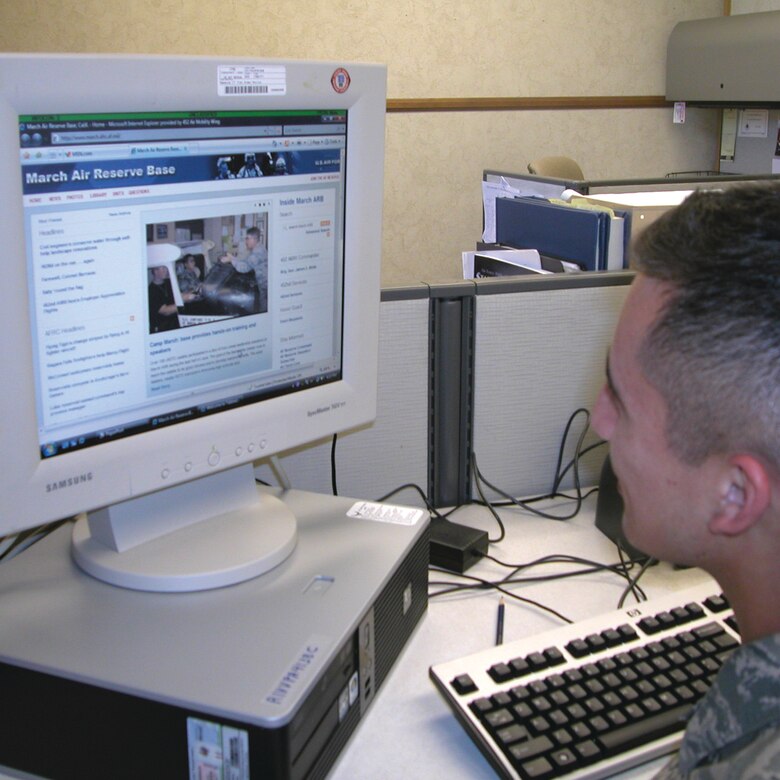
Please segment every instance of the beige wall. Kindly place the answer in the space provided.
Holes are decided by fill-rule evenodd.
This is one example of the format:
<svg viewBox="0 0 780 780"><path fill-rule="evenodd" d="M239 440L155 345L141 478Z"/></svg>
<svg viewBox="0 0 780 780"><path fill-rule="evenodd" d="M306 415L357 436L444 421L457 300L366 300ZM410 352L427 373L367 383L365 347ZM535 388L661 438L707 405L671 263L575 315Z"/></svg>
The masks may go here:
<svg viewBox="0 0 780 780"><path fill-rule="evenodd" d="M666 41L675 22L722 14L723 0L471 0L459 3L437 0L298 0L289 3L237 0L34 0L23 3L4 0L0 3L0 51L106 52L200 54L375 61L388 63L388 98L615 96L664 95ZM537 155L562 153L577 158L589 178L659 176L671 171L712 169L716 165L718 113L714 110L690 109L686 125L672 125L670 109L588 109L551 111L392 113L388 115L382 279L385 287L420 280L435 282L458 278L461 250L472 248L481 230L480 174L485 167L521 171Z"/></svg>

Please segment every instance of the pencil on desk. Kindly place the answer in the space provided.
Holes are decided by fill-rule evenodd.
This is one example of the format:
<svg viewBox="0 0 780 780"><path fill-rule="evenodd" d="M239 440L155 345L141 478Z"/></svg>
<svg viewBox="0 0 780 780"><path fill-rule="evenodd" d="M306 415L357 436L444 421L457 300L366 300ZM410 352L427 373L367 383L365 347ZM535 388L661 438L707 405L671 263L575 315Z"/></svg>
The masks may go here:
<svg viewBox="0 0 780 780"><path fill-rule="evenodd" d="M502 644L503 640L504 619L505 607L505 602L503 597L499 600L498 610L496 636L496 645Z"/></svg>

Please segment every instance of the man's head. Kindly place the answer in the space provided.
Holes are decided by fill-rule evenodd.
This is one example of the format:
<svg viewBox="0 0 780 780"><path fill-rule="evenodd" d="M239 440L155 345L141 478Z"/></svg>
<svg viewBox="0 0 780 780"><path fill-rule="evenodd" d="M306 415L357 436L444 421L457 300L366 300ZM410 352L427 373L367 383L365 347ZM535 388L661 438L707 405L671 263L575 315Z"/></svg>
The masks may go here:
<svg viewBox="0 0 780 780"><path fill-rule="evenodd" d="M625 303L608 361L608 386L600 395L594 414L594 426L611 444L611 455L626 507L625 530L630 542L652 554L692 564L711 559L709 520L719 518L714 527L736 535L738 526L725 521L754 519L764 512L771 497L767 482L780 476L780 187L747 187L718 192L700 190L640 234L634 252L638 276ZM702 524L688 521L697 516Z"/></svg>
<svg viewBox="0 0 780 780"><path fill-rule="evenodd" d="M709 455L737 448L760 453L780 469L780 187L753 186L717 192L699 191L639 236L635 249L637 270L672 287L664 309L641 348L640 360L646 376L659 389L669 408L668 434L671 445L687 462L700 463Z"/></svg>
<svg viewBox="0 0 780 780"><path fill-rule="evenodd" d="M152 281L156 283L161 284L165 280L169 278L169 274L168 267L164 265L159 266L155 266L151 268L152 277Z"/></svg>
<svg viewBox="0 0 780 780"><path fill-rule="evenodd" d="M247 247L250 251L259 243L260 239L260 230L256 227L251 227L247 229L245 239L245 243Z"/></svg>

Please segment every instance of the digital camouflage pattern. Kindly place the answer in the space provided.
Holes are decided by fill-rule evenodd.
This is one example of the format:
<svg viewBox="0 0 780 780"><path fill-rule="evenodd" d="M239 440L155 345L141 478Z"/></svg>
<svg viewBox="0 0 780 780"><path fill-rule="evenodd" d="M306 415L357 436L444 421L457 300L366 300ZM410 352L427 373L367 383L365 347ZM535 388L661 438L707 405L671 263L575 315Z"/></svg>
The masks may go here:
<svg viewBox="0 0 780 780"><path fill-rule="evenodd" d="M657 776L655 780L678 780L683 777L692 780L765 780L780 778L780 633L739 647L724 664L707 694L696 707L687 727L679 752Z"/></svg>

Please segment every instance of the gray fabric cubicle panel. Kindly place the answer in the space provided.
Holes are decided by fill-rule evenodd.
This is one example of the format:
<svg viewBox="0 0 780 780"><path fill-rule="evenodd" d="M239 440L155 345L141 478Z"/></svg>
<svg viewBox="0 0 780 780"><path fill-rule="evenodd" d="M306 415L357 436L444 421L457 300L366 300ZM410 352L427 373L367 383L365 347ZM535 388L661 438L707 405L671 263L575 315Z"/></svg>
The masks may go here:
<svg viewBox="0 0 780 780"><path fill-rule="evenodd" d="M560 442L569 418L579 407L591 409L604 379L606 355L619 312L634 274L630 272L535 277L506 284L488 281L477 284L474 375L473 450L481 473L498 488L514 496L531 496L549 491L553 483ZM583 459L579 472L583 485L597 485L606 447L599 447ZM581 414L573 423L563 463L570 459L585 418ZM570 470L561 487L568 488L573 484ZM585 444L599 440L591 431ZM495 498L494 492L486 490L487 498Z"/></svg>
<svg viewBox="0 0 780 780"><path fill-rule="evenodd" d="M374 500L408 482L416 483L426 492L428 488L429 289L427 285L383 291L380 312L379 382L377 418L373 424L339 435L336 446L337 486L340 495ZM332 493L330 456L332 438L279 455L280 462L293 487L328 494ZM415 491L407 490L391 500L397 503L423 506ZM255 467L258 478L277 485L277 479L266 461Z"/></svg>

